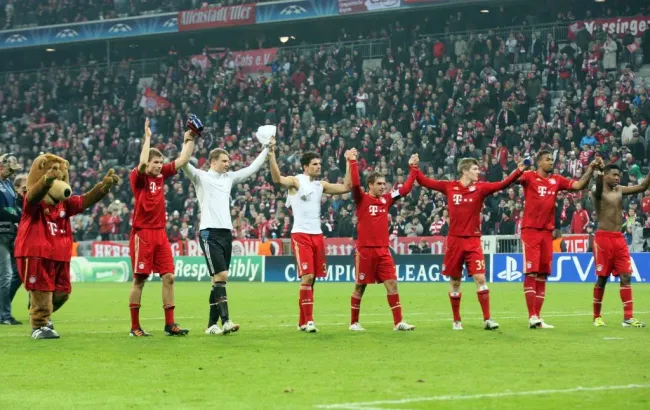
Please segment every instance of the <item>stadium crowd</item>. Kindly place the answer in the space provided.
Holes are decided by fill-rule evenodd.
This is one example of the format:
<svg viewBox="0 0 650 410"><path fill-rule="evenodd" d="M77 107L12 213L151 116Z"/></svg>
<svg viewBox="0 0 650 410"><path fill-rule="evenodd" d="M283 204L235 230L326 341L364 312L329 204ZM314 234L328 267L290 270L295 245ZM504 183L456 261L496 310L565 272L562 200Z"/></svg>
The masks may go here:
<svg viewBox="0 0 650 410"><path fill-rule="evenodd" d="M109 70L89 65L74 76L64 69L42 70L35 81L25 74L13 74L0 88L0 115L3 121L2 146L17 154L26 171L39 152L49 151L67 158L71 165L70 177L76 194L86 191L112 166L122 177L121 187L89 213L74 218L76 240L123 240L129 237L133 199L127 176L138 159L145 115L151 117L156 147L172 160L179 153L186 116L191 112L201 116L207 129L194 154L196 166L205 167L209 150L217 146L229 150L233 169L248 165L262 149L252 135L259 124L278 124L279 161L284 174L300 173L299 158L305 150L317 150L323 158L323 177L331 181L342 180L345 172L344 150L354 146L361 152L361 170L378 169L397 185L404 183L409 155L418 152L424 173L439 179L455 179L457 162L466 156L478 159L483 180L492 181L504 178L523 158L545 148L554 154L557 173L577 179L595 154L623 168L623 185L642 180L650 151L650 117L649 84L638 80L629 63L635 59L624 46L627 37L613 38L600 31L579 33L577 45L515 32L501 38L490 30L469 36L452 34L433 40L403 36L404 26L392 25L387 35L394 41L381 60L381 68L364 68L361 54L326 48L312 54L280 53L268 73L248 77L236 69L231 55L211 56L211 67L194 66L187 57L171 52L149 85L161 107L149 113L143 109L139 80L127 61ZM272 186L267 167L232 191L234 234L237 238L288 237L291 225L284 194ZM393 234L401 236L446 235L448 219L444 196L417 188L395 208L390 220ZM190 182L180 174L166 188L170 240L194 238L200 211ZM483 234L518 234L522 210L522 190L515 185L487 201L483 213ZM561 196L555 223L564 233L582 233L594 229L590 200L585 193ZM323 205L322 225L326 236L354 237L355 217L350 195L329 197ZM650 192L627 200L625 230L630 234L635 227L650 227Z"/></svg>

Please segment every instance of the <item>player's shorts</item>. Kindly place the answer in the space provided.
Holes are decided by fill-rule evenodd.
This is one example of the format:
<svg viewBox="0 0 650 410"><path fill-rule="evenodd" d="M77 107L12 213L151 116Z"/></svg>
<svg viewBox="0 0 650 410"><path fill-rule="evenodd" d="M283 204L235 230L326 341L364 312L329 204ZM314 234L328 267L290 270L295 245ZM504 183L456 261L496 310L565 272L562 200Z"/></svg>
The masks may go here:
<svg viewBox="0 0 650 410"><path fill-rule="evenodd" d="M130 252L133 274L149 275L153 273L158 273L162 275L169 273L173 274L175 270L171 247L165 229L135 229L131 231L130 242Z"/></svg>
<svg viewBox="0 0 650 410"><path fill-rule="evenodd" d="M552 270L553 246L553 239L551 231L545 230L527 228L521 230L521 239L523 247L523 268L524 274L535 273L545 275L550 275Z"/></svg>
<svg viewBox="0 0 650 410"><path fill-rule="evenodd" d="M313 274L317 277L325 277L327 273L325 249L324 238L322 234L291 233L291 243L297 265L298 277L308 274Z"/></svg>
<svg viewBox="0 0 650 410"><path fill-rule="evenodd" d="M466 264L468 275L485 274L486 272L485 260L483 252L481 238L479 237L460 237L448 236L446 242L446 248L443 261L442 274L456 279L462 278L463 264Z"/></svg>
<svg viewBox="0 0 650 410"><path fill-rule="evenodd" d="M210 276L214 276L215 274L229 270L232 252L232 231L227 229L220 229L209 228L200 231L200 239L199 243L205 257Z"/></svg>
<svg viewBox="0 0 650 410"><path fill-rule="evenodd" d="M356 284L365 284L382 283L389 280L397 280L397 278L394 261L390 252L389 248L377 247L362 247L356 249L354 254L355 262Z"/></svg>
<svg viewBox="0 0 650 410"><path fill-rule="evenodd" d="M35 257L16 257L18 271L22 282L27 291L60 292L71 293L70 270L70 263Z"/></svg>
<svg viewBox="0 0 650 410"><path fill-rule="evenodd" d="M593 250L596 275L606 277L611 274L617 276L622 273L632 273L632 263L626 240L621 232L611 232L598 230L595 234L593 246Z"/></svg>

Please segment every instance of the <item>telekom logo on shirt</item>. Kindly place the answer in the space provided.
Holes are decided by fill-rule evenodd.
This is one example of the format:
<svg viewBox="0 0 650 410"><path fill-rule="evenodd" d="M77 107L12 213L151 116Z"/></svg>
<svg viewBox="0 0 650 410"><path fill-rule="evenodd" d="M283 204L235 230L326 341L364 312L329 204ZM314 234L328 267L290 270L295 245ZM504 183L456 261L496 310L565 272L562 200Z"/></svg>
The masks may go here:
<svg viewBox="0 0 650 410"><path fill-rule="evenodd" d="M454 194L453 196L453 200L454 204L459 205L462 201L462 195L460 194Z"/></svg>
<svg viewBox="0 0 650 410"><path fill-rule="evenodd" d="M370 205L369 208L369 212L372 216L376 216L378 212L379 209L377 205Z"/></svg>
<svg viewBox="0 0 650 410"><path fill-rule="evenodd" d="M155 194L159 189L156 183L154 182L150 182L150 192L153 194Z"/></svg>
<svg viewBox="0 0 650 410"><path fill-rule="evenodd" d="M540 196L545 196L547 192L547 188L543 186L538 186L538 192Z"/></svg>
<svg viewBox="0 0 650 410"><path fill-rule="evenodd" d="M52 236L55 236L58 231L58 229L56 223L51 222L47 222L48 226L48 228Z"/></svg>

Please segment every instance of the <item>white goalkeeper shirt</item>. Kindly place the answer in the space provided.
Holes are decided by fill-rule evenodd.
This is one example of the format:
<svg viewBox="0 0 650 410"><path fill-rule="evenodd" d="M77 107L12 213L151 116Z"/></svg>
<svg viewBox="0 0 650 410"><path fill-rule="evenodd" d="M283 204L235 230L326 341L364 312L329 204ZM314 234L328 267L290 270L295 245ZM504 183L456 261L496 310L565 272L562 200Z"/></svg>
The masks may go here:
<svg viewBox="0 0 650 410"><path fill-rule="evenodd" d="M268 148L264 148L251 165L237 171L231 172L219 173L211 170L205 171L196 168L188 162L182 169L194 186L201 211L200 230L212 228L233 230L231 215L231 192L233 185L237 184L247 179L259 170L263 164L268 154Z"/></svg>

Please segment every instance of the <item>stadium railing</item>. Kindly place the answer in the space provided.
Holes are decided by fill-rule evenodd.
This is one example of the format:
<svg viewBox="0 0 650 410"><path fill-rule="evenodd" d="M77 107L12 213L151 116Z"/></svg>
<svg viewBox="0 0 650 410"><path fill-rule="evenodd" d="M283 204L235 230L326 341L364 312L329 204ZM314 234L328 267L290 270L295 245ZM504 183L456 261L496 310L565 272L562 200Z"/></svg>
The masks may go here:
<svg viewBox="0 0 650 410"><path fill-rule="evenodd" d="M489 30L493 31L494 35L506 39L511 32L518 33L522 33L528 37L534 32L540 40L546 40L548 33L552 34L555 41L558 42L566 41L568 38L570 23L564 22L557 22L555 23L550 23L527 26L517 25L519 26L510 26L491 29L485 29L464 31L444 33L421 34L420 39L430 39L447 38L450 36L458 37L459 36L467 40L471 35L486 34Z"/></svg>
<svg viewBox="0 0 650 410"><path fill-rule="evenodd" d="M358 51L362 57L367 59L374 58L381 58L385 55L386 49L390 47L390 40L386 39L373 39L369 40L358 40L346 42L337 42L295 46L280 47L281 54L291 53L295 53L303 55L313 55L317 52L322 49L329 51L339 48L343 50L344 54L348 54L352 55L353 51Z"/></svg>

